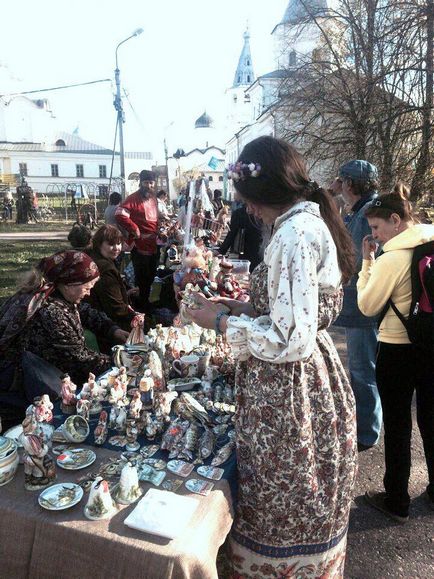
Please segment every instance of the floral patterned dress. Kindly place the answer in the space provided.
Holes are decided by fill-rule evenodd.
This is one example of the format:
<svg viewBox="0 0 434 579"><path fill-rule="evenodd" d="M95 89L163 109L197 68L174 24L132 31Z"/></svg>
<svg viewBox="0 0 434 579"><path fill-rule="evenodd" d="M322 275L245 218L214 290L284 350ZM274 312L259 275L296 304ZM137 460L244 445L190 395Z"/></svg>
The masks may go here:
<svg viewBox="0 0 434 579"><path fill-rule="evenodd" d="M343 576L348 520L357 462L354 397L336 350L326 330L338 315L342 304L342 290L318 294L318 325L313 353L307 358L297 361L277 364L251 355L239 364L237 372L237 409L236 432L239 479L239 495L235 520L230 539L231 558L234 578L250 579L291 577L299 579L323 577L338 578ZM269 316L268 267L263 262L253 272L251 282L251 302L258 316Z"/></svg>

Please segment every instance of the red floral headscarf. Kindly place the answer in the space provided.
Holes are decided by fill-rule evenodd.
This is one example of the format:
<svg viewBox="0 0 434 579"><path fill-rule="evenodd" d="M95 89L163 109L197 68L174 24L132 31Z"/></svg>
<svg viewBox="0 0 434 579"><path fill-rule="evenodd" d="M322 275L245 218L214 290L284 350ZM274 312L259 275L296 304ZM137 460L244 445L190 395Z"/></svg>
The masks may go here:
<svg viewBox="0 0 434 579"><path fill-rule="evenodd" d="M35 292L28 306L26 319L29 321L47 298L54 290L58 284L73 285L79 285L87 283L99 277L99 271L95 262L85 253L75 250L68 250L58 252L51 256L42 259L37 267L43 275L45 284Z"/></svg>
<svg viewBox="0 0 434 579"><path fill-rule="evenodd" d="M46 281L56 285L60 283L67 285L78 285L88 283L99 276L99 270L95 263L87 254L80 251L72 250L58 252L49 257L43 258L39 264L38 268L42 273Z"/></svg>
<svg viewBox="0 0 434 579"><path fill-rule="evenodd" d="M31 294L16 294L7 300L0 309L0 355L4 353L10 345L22 331L25 324L29 322L35 314L43 305L45 301L60 283L67 285L79 285L87 283L99 277L99 271L97 266L87 254L76 250L69 250L59 252L49 257L42 259L38 267L43 276L43 285Z"/></svg>

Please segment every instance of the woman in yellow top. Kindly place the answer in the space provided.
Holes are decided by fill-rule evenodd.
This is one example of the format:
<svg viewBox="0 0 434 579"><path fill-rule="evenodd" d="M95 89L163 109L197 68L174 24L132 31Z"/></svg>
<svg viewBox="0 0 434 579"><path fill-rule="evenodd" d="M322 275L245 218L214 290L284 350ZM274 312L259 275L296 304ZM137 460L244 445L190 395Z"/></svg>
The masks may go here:
<svg viewBox="0 0 434 579"><path fill-rule="evenodd" d="M365 496L368 503L399 522L405 522L408 518L410 500L408 489L411 461L411 433L412 427L411 406L414 389L417 397L417 421L423 442L429 478L426 496L434 509L434 357L426 353L410 342L405 327L390 307L379 326L379 343L376 366L377 384L382 402L385 438L385 460L384 493L368 491ZM411 300L411 276L410 267L414 248L423 243L434 240L434 226L415 223L408 200L395 193L380 196L365 213L372 231L372 236L365 237L363 243L363 265L357 285L359 308L365 316L378 316L390 298L406 319L409 315ZM382 244L383 253L375 259L376 243Z"/></svg>

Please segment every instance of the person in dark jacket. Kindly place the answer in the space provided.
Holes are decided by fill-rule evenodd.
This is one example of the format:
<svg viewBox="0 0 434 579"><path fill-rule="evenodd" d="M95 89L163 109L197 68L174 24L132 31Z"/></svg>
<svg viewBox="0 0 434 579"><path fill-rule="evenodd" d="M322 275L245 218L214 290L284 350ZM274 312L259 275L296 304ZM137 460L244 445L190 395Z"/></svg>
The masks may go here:
<svg viewBox="0 0 434 579"><path fill-rule="evenodd" d="M131 322L136 314L128 302L127 292L118 269L115 264L115 260L121 252L122 242L122 235L117 227L110 225L104 225L98 229L93 238L92 243L92 249L88 251L89 255L97 265L100 273L100 278L91 290L90 295L87 300L94 308L103 312L125 331L131 331Z"/></svg>
<svg viewBox="0 0 434 579"><path fill-rule="evenodd" d="M342 194L351 211L344 220L354 243L356 254L356 273L344 287L343 308L334 326L345 327L346 334L348 361L351 385L356 399L358 445L359 451L366 450L378 443L382 421L382 411L375 373L375 362L377 350L377 318L364 316L357 304L357 285L358 274L362 267L362 241L371 231L365 213L378 196L376 191L378 174L375 166L365 160L353 160L343 165L339 171L339 177L342 182Z"/></svg>
<svg viewBox="0 0 434 579"><path fill-rule="evenodd" d="M232 213L228 234L220 247L220 252L224 255L230 250L234 253L239 254L240 259L245 259L250 261L250 273L262 260L260 249L262 242L262 235L261 230L252 220L248 213L244 204Z"/></svg>

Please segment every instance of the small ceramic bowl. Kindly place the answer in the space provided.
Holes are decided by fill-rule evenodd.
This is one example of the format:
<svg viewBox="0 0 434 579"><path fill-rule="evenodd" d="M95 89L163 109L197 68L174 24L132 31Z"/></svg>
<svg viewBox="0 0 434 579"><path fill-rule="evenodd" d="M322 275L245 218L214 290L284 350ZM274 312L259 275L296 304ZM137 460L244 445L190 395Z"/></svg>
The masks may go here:
<svg viewBox="0 0 434 579"><path fill-rule="evenodd" d="M17 446L15 441L6 437L0 436L0 486L4 485L12 480L18 467L19 461Z"/></svg>
<svg viewBox="0 0 434 579"><path fill-rule="evenodd" d="M67 441L75 443L81 443L85 441L89 434L89 425L86 419L78 415L68 416L62 427L62 431Z"/></svg>

